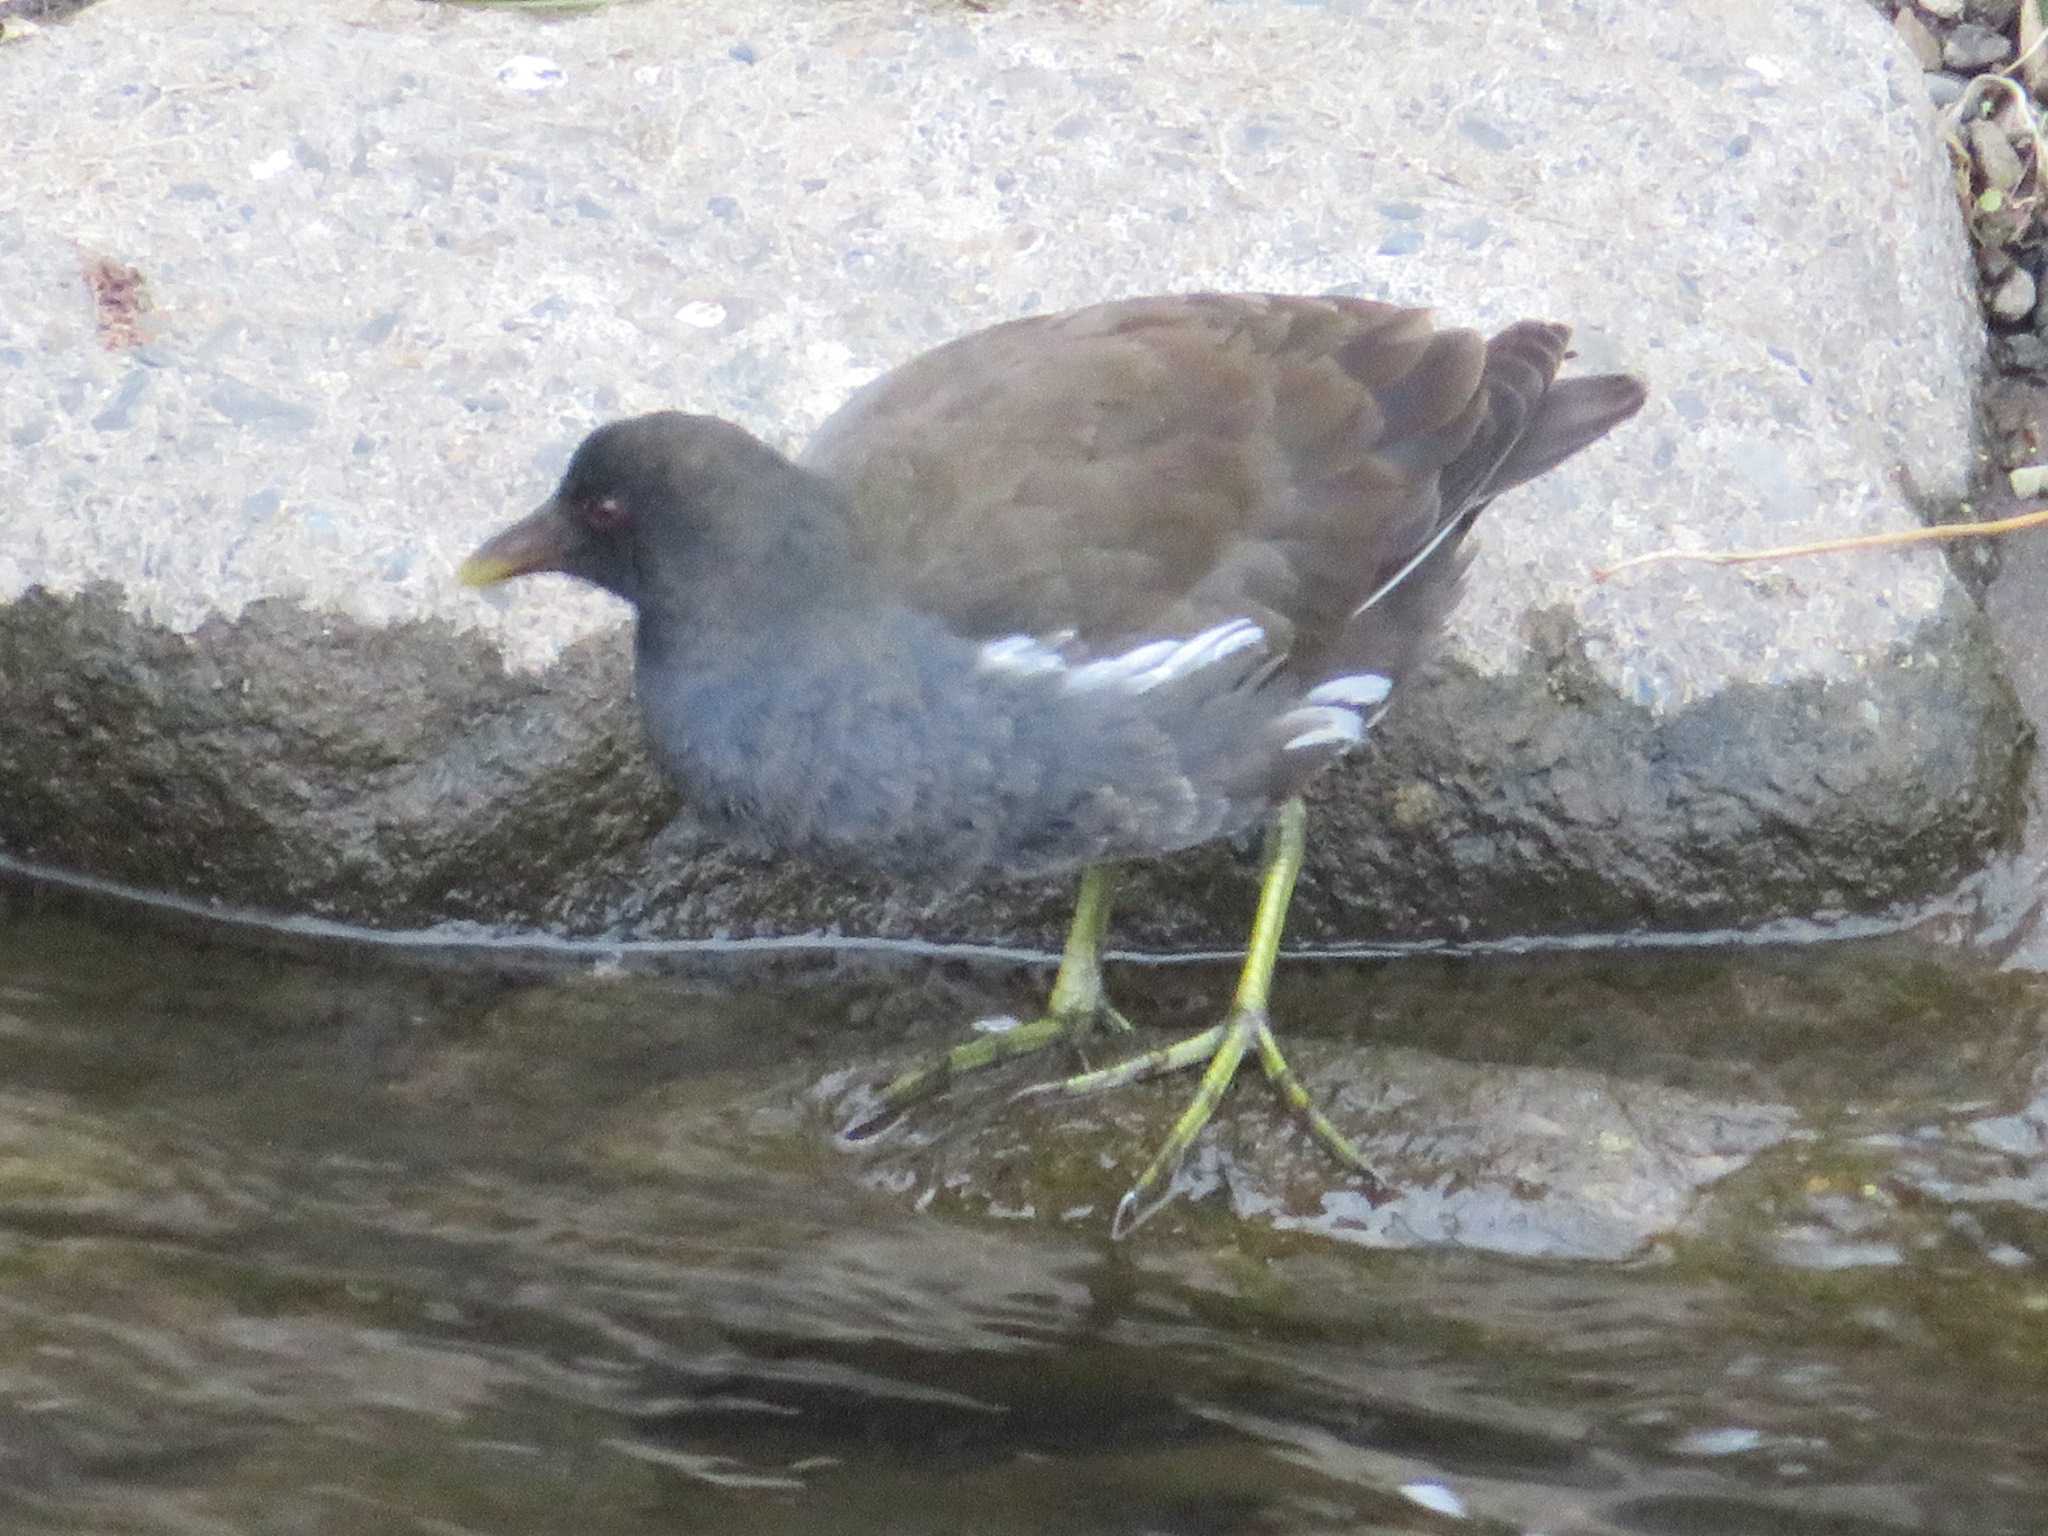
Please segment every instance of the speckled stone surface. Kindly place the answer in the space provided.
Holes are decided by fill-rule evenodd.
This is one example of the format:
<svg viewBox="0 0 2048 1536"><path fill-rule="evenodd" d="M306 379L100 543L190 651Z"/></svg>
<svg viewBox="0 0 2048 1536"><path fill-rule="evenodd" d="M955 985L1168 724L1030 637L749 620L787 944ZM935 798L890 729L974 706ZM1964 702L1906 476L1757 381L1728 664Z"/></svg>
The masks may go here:
<svg viewBox="0 0 2048 1536"><path fill-rule="evenodd" d="M0 622L0 853L227 900L395 923L458 917L656 931L931 927L908 897L835 907L806 880L766 895L744 868L711 881L641 845L669 808L649 792L619 707L618 607L562 582L476 597L450 581L469 546L546 491L576 440L601 418L672 404L731 416L791 448L857 384L939 340L1011 316L1124 294L1206 287L1368 293L1487 327L1530 314L1573 322L1585 368L1641 371L1654 397L1638 423L1490 512L1446 661L1455 716L1529 705L1513 737L1403 737L1327 790L1347 839L1326 853L1333 896L1304 889L1307 932L1360 939L1424 919L1452 868L1459 929L1730 923L1910 899L1956 877L2011 830L2021 727L1968 603L1936 552L1858 555L1784 568L1659 567L1600 587L1590 567L1662 545L1727 548L1905 527L1962 496L1971 467L1971 385L1982 347L1959 229L1917 73L1882 21L1854 7L1573 0L1423 15L1395 0L1315 5L1152 0L1109 8L646 3L560 20L384 3L118 0L0 52ZM547 845L569 808L638 796L597 846ZM1043 911L948 906L947 931L1043 931ZM1542 741L1515 794L1492 795L1468 752L1504 760ZM1219 937L1194 898L1168 900L1157 938ZM530 885L464 865L535 838ZM1806 741L1816 720L1840 733L1773 780L1776 744ZM1574 731L1594 748L1571 786L1528 787L1575 757ZM556 753L522 765L509 745L538 736ZM1564 865L1573 886L1614 896L1552 900Z"/></svg>

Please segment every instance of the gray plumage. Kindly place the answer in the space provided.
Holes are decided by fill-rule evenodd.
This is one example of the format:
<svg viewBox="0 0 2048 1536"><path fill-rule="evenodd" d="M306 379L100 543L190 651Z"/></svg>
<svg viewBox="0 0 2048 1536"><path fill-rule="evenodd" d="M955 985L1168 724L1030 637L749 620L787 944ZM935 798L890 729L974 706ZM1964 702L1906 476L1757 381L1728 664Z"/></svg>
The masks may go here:
<svg viewBox="0 0 2048 1536"><path fill-rule="evenodd" d="M1440 629L1463 578L1463 537L1491 499L1576 453L1641 406L1641 384L1620 375L1558 381L1569 335L1562 326L1523 321L1493 338L1432 328L1425 313L1356 299L1202 295L1122 302L997 326L929 352L857 393L793 463L727 422L670 412L609 424L585 440L549 505L478 553L495 574L563 568L638 606L638 691L654 751L701 815L802 858L943 879L1040 874L1107 858L1165 853L1252 825L1358 741ZM514 536L545 523L557 545L535 557Z"/></svg>

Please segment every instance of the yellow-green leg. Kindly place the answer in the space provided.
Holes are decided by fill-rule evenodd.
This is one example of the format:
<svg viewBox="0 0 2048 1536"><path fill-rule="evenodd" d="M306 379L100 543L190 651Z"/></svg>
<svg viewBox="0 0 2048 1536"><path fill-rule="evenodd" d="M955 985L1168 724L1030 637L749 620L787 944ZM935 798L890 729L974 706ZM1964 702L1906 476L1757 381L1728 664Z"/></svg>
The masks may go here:
<svg viewBox="0 0 2048 1536"><path fill-rule="evenodd" d="M1112 1225L1112 1236L1128 1235L1164 1203L1164 1188L1227 1089L1247 1051L1256 1049L1264 1073L1335 1158L1361 1173L1371 1172L1358 1150L1318 1108L1278 1048L1268 1018L1270 985L1288 905L1300 870L1305 844L1306 810L1298 797L1280 807L1267 828L1258 905L1233 1005L1224 1022L1180 1042L1109 1067L1026 1089L1023 1096L1076 1096L1100 1092L1163 1073L1189 1067L1207 1058L1208 1063L1191 1103L1172 1127L1163 1145L1120 1202Z"/></svg>
<svg viewBox="0 0 2048 1536"><path fill-rule="evenodd" d="M956 1077L997 1065L1063 1041L1080 1048L1101 1024L1128 1033L1131 1024L1108 1002L1102 975L1101 954L1116 885L1114 867L1100 864L1084 871L1061 960L1044 1016L1003 1031L981 1035L897 1077L881 1090L875 1105L841 1132L850 1141L870 1136L895 1120L909 1106L942 1092Z"/></svg>

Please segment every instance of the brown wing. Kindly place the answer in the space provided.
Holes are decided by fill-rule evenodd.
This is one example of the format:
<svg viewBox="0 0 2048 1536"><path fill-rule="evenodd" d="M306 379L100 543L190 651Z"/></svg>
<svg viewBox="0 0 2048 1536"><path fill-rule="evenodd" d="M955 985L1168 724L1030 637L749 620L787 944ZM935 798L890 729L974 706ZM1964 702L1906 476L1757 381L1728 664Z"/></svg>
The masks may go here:
<svg viewBox="0 0 2048 1536"><path fill-rule="evenodd" d="M1358 299L1199 295L1120 302L1002 325L939 347L867 386L821 428L803 461L851 491L858 546L919 603L973 639L1072 630L1078 650L1104 652L1150 636L1191 634L1239 615L1264 625L1273 648L1314 672L1325 653L1357 654L1355 610L1451 523L1595 437L1635 407L1610 397L1570 431L1528 439L1565 348L1563 328L1524 323L1489 344L1470 330L1433 331L1427 313ZM1455 592L1454 572L1426 586Z"/></svg>

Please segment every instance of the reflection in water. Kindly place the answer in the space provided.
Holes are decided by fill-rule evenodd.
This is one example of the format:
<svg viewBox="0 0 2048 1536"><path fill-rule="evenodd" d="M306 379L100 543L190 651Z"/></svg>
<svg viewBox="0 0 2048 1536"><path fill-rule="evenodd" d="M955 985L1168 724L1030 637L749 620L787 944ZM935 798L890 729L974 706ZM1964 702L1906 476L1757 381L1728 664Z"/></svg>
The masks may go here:
<svg viewBox="0 0 2048 1536"><path fill-rule="evenodd" d="M847 1153L828 1134L852 1084L1031 994L1043 978L929 964L689 980L531 981L391 969L345 954L325 966L20 912L0 927L0 1530L25 1533L748 1532L1987 1532L2035 1530L2048 1506L2047 1351L2048 1070L2040 984L1899 944L1769 953L1291 967L1282 976L1299 1057L1400 1193L1381 1208L1354 1203L1251 1082L1235 1093L1179 1204L1127 1245L1108 1244L1104 1214L1176 1093L1027 1113L1002 1108L1003 1085L917 1118L872 1155ZM1163 1029L1185 1027L1227 987L1214 972L1149 971L1124 978L1124 1004Z"/></svg>

